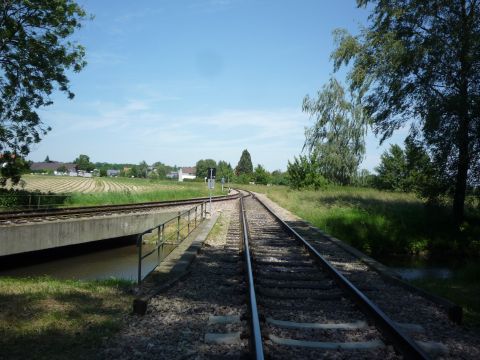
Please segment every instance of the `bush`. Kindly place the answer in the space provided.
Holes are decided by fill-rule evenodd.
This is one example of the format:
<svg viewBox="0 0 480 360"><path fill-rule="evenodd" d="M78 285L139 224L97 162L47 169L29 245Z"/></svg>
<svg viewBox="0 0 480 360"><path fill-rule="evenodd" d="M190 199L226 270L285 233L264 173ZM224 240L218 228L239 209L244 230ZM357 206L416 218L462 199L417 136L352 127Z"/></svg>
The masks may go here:
<svg viewBox="0 0 480 360"><path fill-rule="evenodd" d="M12 209L31 208L49 208L63 205L69 196L64 194L57 194L49 192L45 193L38 191L29 192L29 191L13 189L0 189L0 208Z"/></svg>

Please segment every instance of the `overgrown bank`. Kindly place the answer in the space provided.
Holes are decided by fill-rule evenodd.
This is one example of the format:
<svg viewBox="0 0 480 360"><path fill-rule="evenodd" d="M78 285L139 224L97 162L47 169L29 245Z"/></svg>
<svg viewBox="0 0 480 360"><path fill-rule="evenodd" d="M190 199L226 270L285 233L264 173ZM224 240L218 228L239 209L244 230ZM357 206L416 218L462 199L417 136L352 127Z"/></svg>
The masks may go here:
<svg viewBox="0 0 480 360"><path fill-rule="evenodd" d="M20 279L0 277L0 358L11 359L90 359L96 357L96 351L103 341L120 329L126 315L130 310L132 297L129 293L131 282L119 280L90 281L58 280L45 277Z"/></svg>
<svg viewBox="0 0 480 360"><path fill-rule="evenodd" d="M321 190L294 190L280 186L249 186L251 190L266 193L269 198L328 233L375 257L389 255L428 252L433 256L456 253L480 254L480 216L472 211L470 220L465 222L462 233L455 232L450 210L447 206L439 206L427 205L413 194L388 192L365 188L343 187L327 187Z"/></svg>

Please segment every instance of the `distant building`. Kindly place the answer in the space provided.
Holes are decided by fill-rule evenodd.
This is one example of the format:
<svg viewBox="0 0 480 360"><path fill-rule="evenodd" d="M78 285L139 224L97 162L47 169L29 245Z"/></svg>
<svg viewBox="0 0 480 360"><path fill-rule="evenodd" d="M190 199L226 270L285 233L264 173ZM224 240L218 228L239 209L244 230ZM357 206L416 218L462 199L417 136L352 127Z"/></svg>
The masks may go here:
<svg viewBox="0 0 480 360"><path fill-rule="evenodd" d="M166 177L169 179L178 179L178 171L172 171L168 173L167 172Z"/></svg>
<svg viewBox="0 0 480 360"><path fill-rule="evenodd" d="M108 170L107 171L107 176L112 177L119 176L120 174L120 170L110 169Z"/></svg>
<svg viewBox="0 0 480 360"><path fill-rule="evenodd" d="M30 168L31 171L38 172L43 172L52 171L57 175L63 175L64 173L59 172L56 170L62 167L65 167L67 173L74 171L76 171L75 168L75 164L71 163L66 163L54 161L49 161L51 162L35 162L31 163Z"/></svg>
<svg viewBox="0 0 480 360"><path fill-rule="evenodd" d="M170 179L178 179L180 182L186 179L195 179L196 177L196 168L194 167L181 167L176 171L172 171L167 174L166 177Z"/></svg>
<svg viewBox="0 0 480 360"><path fill-rule="evenodd" d="M196 177L196 168L194 167L181 167L178 171L178 181L182 182L185 179L195 179Z"/></svg>

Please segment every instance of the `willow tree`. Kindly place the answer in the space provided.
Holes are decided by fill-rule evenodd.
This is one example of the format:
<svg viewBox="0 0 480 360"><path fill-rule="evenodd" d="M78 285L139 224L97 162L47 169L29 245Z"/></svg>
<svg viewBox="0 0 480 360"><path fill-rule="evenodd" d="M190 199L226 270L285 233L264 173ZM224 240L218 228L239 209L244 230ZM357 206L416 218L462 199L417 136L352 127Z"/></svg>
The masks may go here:
<svg viewBox="0 0 480 360"><path fill-rule="evenodd" d="M350 184L354 178L365 153L365 145L364 136L367 130L368 122L360 105L346 99L345 91L339 82L332 77L318 93L318 97L314 100L307 95L303 102L303 111L309 114L314 120L314 125L305 131L306 140L304 146L310 154L315 154L320 174L329 181L343 185Z"/></svg>
<svg viewBox="0 0 480 360"><path fill-rule="evenodd" d="M458 226L464 218L464 207L467 184L478 185L480 166L480 0L357 0L358 6L371 8L368 26L356 37L343 30L336 31L337 47L332 56L335 68L351 63L349 79L352 89L361 89L366 109L373 120L374 129L384 140L409 120L420 131L426 145L443 177L453 179L453 215Z"/></svg>
<svg viewBox="0 0 480 360"><path fill-rule="evenodd" d="M7 173L2 170L1 181L9 177L18 182L20 176L12 176L17 168L16 159L29 153L31 145L38 142L51 129L42 122L37 109L53 104L51 94L56 89L67 94L70 99L75 95L69 90L68 70L79 71L85 66L83 47L68 40L86 16L84 10L72 0L38 0L34 1L22 0L5 0L0 2L0 152L9 155L2 157L6 160L1 169L10 169Z"/></svg>

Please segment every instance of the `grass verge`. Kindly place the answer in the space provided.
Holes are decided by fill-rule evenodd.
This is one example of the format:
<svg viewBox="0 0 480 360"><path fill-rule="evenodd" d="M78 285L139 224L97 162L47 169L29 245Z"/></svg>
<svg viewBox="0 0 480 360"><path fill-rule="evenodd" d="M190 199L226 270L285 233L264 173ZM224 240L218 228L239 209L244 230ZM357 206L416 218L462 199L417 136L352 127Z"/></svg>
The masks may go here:
<svg viewBox="0 0 480 360"><path fill-rule="evenodd" d="M249 186L250 190L264 193L271 199L300 217L310 222L327 233L349 243L362 251L375 257L388 255L416 253L428 251L433 255L440 254L466 252L470 254L480 254L480 222L478 217L466 224L465 229L461 234L455 233L449 208L442 206L428 206L413 194L387 192L364 188L342 187L329 187L317 191L307 190L299 191L280 186Z"/></svg>
<svg viewBox="0 0 480 360"><path fill-rule="evenodd" d="M18 278L2 277L0 281L0 358L11 359L90 359L98 357L98 348L102 342L119 330L125 316L130 310L133 297L128 292L132 282L120 280L87 281L65 280L56 280L48 277L34 278Z"/></svg>

